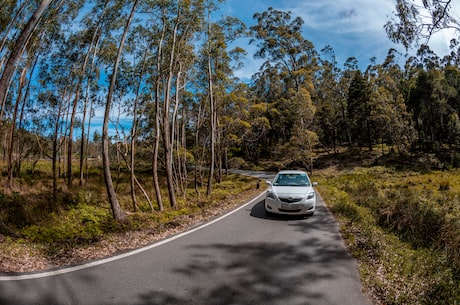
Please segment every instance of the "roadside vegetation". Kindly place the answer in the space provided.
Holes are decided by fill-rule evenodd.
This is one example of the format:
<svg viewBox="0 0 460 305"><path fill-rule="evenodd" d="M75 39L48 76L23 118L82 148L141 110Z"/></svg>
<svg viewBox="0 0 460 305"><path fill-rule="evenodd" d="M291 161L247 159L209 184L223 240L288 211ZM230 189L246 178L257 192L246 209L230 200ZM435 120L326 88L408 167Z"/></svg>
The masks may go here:
<svg viewBox="0 0 460 305"><path fill-rule="evenodd" d="M86 188L67 190L65 183L59 184L60 194L56 199L49 191L49 186L52 182L52 177L45 171L46 163L39 163L36 168L45 167L41 169L36 169L35 173L24 174L18 179L15 193L0 190L0 272L16 272L33 271L52 268L62 265L74 264L86 260L108 256L123 251L136 248L185 230L197 224L208 220L256 196L263 190L257 188L258 179L232 174L225 175L220 183L215 184L212 196L206 196L206 182L202 182L200 188L190 187L178 200L180 208L172 208L167 204L162 212L156 207L152 207L146 199L139 201L135 212L132 207L129 183L129 173L121 171L116 185L122 208L127 212L127 219L123 222L118 222L113 218L110 207L107 203L107 197L101 169L94 168ZM153 183L149 173L138 174L138 179L142 180L149 193L153 190ZM163 186L162 193L167 195L167 189ZM4 182L6 178L0 178L0 182Z"/></svg>
<svg viewBox="0 0 460 305"><path fill-rule="evenodd" d="M315 179L319 181L319 190L331 210L340 221L342 234L350 251L359 261L359 268L364 285L376 298L380 304L460 304L460 173L458 169L447 171L433 171L424 169L404 168L396 168L390 165L364 167L360 166L339 170L335 167L319 171L315 175Z"/></svg>

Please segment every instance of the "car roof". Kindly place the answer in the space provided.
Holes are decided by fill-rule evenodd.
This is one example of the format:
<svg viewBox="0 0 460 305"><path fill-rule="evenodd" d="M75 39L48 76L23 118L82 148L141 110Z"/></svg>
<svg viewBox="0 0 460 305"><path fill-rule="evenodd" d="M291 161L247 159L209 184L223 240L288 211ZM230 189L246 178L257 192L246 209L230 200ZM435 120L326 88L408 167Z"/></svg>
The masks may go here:
<svg viewBox="0 0 460 305"><path fill-rule="evenodd" d="M298 170L281 170L283 171L279 171L278 174L308 174L304 171Z"/></svg>

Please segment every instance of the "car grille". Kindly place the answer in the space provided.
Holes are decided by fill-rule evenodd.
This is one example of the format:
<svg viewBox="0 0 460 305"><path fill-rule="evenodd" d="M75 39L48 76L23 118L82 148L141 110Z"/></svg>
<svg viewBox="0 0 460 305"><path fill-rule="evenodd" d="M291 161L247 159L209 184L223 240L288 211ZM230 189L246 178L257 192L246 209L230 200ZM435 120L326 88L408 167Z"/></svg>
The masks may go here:
<svg viewBox="0 0 460 305"><path fill-rule="evenodd" d="M277 209L281 212L288 213L297 213L301 211L301 209L291 210L281 209Z"/></svg>
<svg viewBox="0 0 460 305"><path fill-rule="evenodd" d="M288 203L294 203L299 202L303 199L301 198L285 197L279 197L280 201Z"/></svg>

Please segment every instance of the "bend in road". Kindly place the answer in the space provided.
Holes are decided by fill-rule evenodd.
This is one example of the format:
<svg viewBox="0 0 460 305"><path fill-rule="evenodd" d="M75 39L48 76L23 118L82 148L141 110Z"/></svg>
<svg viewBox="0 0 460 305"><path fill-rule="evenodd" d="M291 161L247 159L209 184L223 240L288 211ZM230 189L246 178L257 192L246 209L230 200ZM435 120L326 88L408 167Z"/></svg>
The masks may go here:
<svg viewBox="0 0 460 305"><path fill-rule="evenodd" d="M0 282L0 304L108 304L112 305L123 304L166 304L170 305L187 304L272 304L295 305L305 304L326 305L340 304L367 305L372 304L363 293L355 260L347 253L338 230L337 224L319 196L316 215L307 218L265 217L263 195L255 200L212 223L172 240L125 257L88 268L47 277Z"/></svg>

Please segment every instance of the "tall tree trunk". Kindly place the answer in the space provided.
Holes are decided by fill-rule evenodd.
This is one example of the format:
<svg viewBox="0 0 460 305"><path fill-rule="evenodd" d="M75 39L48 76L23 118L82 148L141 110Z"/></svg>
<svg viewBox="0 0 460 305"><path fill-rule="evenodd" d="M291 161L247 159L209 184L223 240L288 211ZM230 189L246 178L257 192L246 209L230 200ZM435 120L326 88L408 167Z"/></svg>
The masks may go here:
<svg viewBox="0 0 460 305"><path fill-rule="evenodd" d="M180 135L181 148L183 149L183 153L178 154L179 156L180 171L181 175L180 174L181 184L181 191L183 194L185 200L186 195L187 185L188 172L187 171L187 156L186 151L187 153L186 128L186 123L187 117L185 109L184 109L182 114L181 127L181 137Z"/></svg>
<svg viewBox="0 0 460 305"><path fill-rule="evenodd" d="M210 196L212 192L212 187L214 174L215 160L215 141L216 135L215 128L216 130L214 114L215 110L213 90L213 76L211 62L211 57L208 53L208 72L209 92L210 114L211 137L210 150L210 156L211 160L210 160L208 180L207 189L207 196Z"/></svg>
<svg viewBox="0 0 460 305"><path fill-rule="evenodd" d="M200 187L202 183L202 177L201 179L202 171L202 160L200 152L200 130L202 126L203 122L203 118L202 117L204 112L202 103L200 103L196 120L195 133L195 164L194 183L195 191L198 196L199 194L199 188L198 186L200 183ZM200 181L198 181L198 178L200 178Z"/></svg>
<svg viewBox="0 0 460 305"><path fill-rule="evenodd" d="M133 119L131 132L130 149L130 171L131 181L130 186L132 203L133 205L133 211L137 211L138 207L138 204L136 196L135 187L135 173L134 169L135 165L135 149L136 137L137 131L136 133L137 123L137 113L138 97L140 85L141 81L140 80L139 84L135 100L134 99L133 115Z"/></svg>
<svg viewBox="0 0 460 305"><path fill-rule="evenodd" d="M166 29L166 25L165 20L163 20L160 40L159 40L158 44L156 62L155 91L154 95L155 111L155 140L153 148L152 161L152 171L155 193L157 204L160 211L164 211L164 207L162 199L158 173L158 163L160 143L161 113L160 100L161 84L160 80L161 70L161 65L163 57L163 47Z"/></svg>
<svg viewBox="0 0 460 305"><path fill-rule="evenodd" d="M88 110L88 104L90 97L89 92L90 94L91 82L89 78L88 80L86 88L84 105L82 123L81 133L80 156L80 161L79 168L80 172L79 185L83 186L84 182L87 182L87 177L85 181L85 175L88 171L88 141L90 133L91 118L92 104L92 99L90 103L89 108L88 130L86 135L85 126L86 118ZM92 55L91 66L89 72L90 76L94 71L94 70L98 48L101 39L101 35L98 34L101 28L101 21L94 31L88 53L92 51ZM108 5L110 1L106 1L103 12L105 12ZM83 168L85 164L85 169ZM104 18L100 18L101 20Z"/></svg>
<svg viewBox="0 0 460 305"><path fill-rule="evenodd" d="M91 83L92 82L88 81L86 92L84 107L85 107L84 112L84 116L82 124L82 128L81 139L82 137L81 148L80 169L80 186L82 186L84 181L87 183L88 177L88 163L89 149L88 140L90 137L92 112L93 104L93 99L90 100L90 91ZM92 57L92 61L90 71L93 74L95 65L99 42L100 42L100 35L97 42L94 46L94 51ZM85 126L86 115L89 110L88 127L85 135L85 130L84 126ZM83 163L85 163L85 169L83 169ZM88 104L89 99L89 106L88 108ZM86 149L84 148L86 144Z"/></svg>
<svg viewBox="0 0 460 305"><path fill-rule="evenodd" d="M7 183L9 188L12 188L13 174L13 154L15 138L16 126L17 116L20 102L22 98L22 92L24 85L27 72L27 68L24 68L21 75L18 87L18 94L16 100L11 124L9 142L7 168L8 166L8 176Z"/></svg>
<svg viewBox="0 0 460 305"><path fill-rule="evenodd" d="M13 27L16 23L17 20L26 6L26 2L23 2L20 6L16 13L5 30L3 36L4 34L4 37L0 45L0 54L3 53L4 48L6 44L9 40L10 35L9 35ZM6 57L2 57L0 61L0 71L4 70L3 69L3 64L5 63ZM2 103L2 107L4 106ZM1 116L0 114L0 118L1 120Z"/></svg>
<svg viewBox="0 0 460 305"><path fill-rule="evenodd" d="M53 182L52 184L53 194L53 198L56 199L57 197L57 185L59 173L58 172L58 156L60 147L59 142L59 131L61 116L63 105L63 99L64 101L66 94L67 96L66 89L63 93L62 97L62 101L59 103L58 108L58 112L55 118L54 126L53 139L52 163L52 177Z"/></svg>
<svg viewBox="0 0 460 305"><path fill-rule="evenodd" d="M164 93L165 98L163 108L163 126L163 145L165 157L166 176L168 192L171 208L177 208L177 202L175 193L174 180L173 166L172 151L171 128L170 115L171 93L173 77L174 76L173 72L175 57L175 52L177 40L177 34L180 17L179 13L174 28L170 56L169 61L168 74L166 83L165 94Z"/></svg>
<svg viewBox="0 0 460 305"><path fill-rule="evenodd" d="M125 26L122 38L118 49L116 58L113 69L105 107L102 138L102 153L104 177L109 201L111 205L113 215L116 220L123 221L126 219L126 215L120 206L113 184L110 168L109 143L108 130L108 126L113 92L115 88L118 68L125 40L139 0L136 0L133 5L130 15Z"/></svg>
<svg viewBox="0 0 460 305"><path fill-rule="evenodd" d="M67 156L67 184L69 188L72 187L72 165L73 143L73 133L78 104L80 99L81 89L83 85L83 81L93 45L95 42L97 29L93 35L91 43L88 48L82 67L78 74L77 83L71 115L71 118L69 128L69 138ZM83 169L81 169L83 154L83 144L82 145L80 155L80 171ZM83 121L82 128L84 131L84 121L86 113L85 111ZM83 136L81 140L83 142Z"/></svg>
<svg viewBox="0 0 460 305"><path fill-rule="evenodd" d="M30 93L31 85L33 81L33 77L34 73L38 60L39 56L35 56L31 65L31 68L29 72L29 77L27 83L27 87L24 96L20 113L18 123L18 130L23 130L24 115L27 102ZM20 175L22 159L21 157L17 159L16 166L17 170L16 171L19 178ZM19 156L21 156L24 151L24 145L19 145Z"/></svg>
<svg viewBox="0 0 460 305"><path fill-rule="evenodd" d="M26 25L21 32L14 45L9 57L7 61L0 80L0 102L2 106L8 91L8 86L9 82L13 75L17 61L18 61L21 55L23 50L30 38L41 17L48 7L53 0L43 0Z"/></svg>
<svg viewBox="0 0 460 305"><path fill-rule="evenodd" d="M163 212L164 208L161 194L161 190L159 182L158 171L158 161L160 142L160 106L159 101L156 97L155 124L155 141L153 149L152 162L152 170L154 185L156 199L159 210Z"/></svg>
<svg viewBox="0 0 460 305"><path fill-rule="evenodd" d="M180 165L181 151L180 141L179 139L180 133L180 129L178 119L178 115L180 96L180 77L182 73L182 66L183 65L179 64L180 67L176 77L175 92L175 102L174 109L172 115L172 125L171 123L172 128L171 141L172 145L171 156L171 160L173 160L173 152L175 148L177 152L177 162L172 162L176 167L174 171L175 177L175 184L177 187L177 189L183 190L182 188L181 169Z"/></svg>
<svg viewBox="0 0 460 305"><path fill-rule="evenodd" d="M130 168L131 182L130 186L131 190L131 195L133 206L133 210L137 212L138 206L135 190L136 181L135 172L135 147L137 135L138 118L137 117L138 108L140 92L141 91L142 83L146 61L147 53L148 49L147 47L143 55L141 73L139 77L139 81L137 85L136 91L136 95L134 100L133 113L133 119L131 132L130 151Z"/></svg>
<svg viewBox="0 0 460 305"><path fill-rule="evenodd" d="M173 161L171 155L172 146L171 141L171 128L169 120L169 114L170 98L169 93L166 93L166 96L163 109L163 145L165 157L165 164L168 193L171 207L173 208L177 208L177 204L174 185ZM170 85L168 85L166 90L170 90ZM172 80L167 80L169 84ZM169 77L172 78L172 75Z"/></svg>

